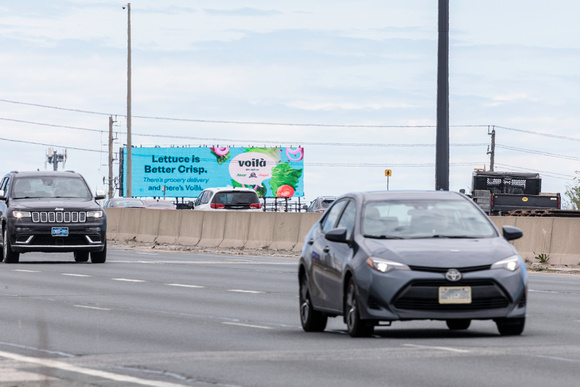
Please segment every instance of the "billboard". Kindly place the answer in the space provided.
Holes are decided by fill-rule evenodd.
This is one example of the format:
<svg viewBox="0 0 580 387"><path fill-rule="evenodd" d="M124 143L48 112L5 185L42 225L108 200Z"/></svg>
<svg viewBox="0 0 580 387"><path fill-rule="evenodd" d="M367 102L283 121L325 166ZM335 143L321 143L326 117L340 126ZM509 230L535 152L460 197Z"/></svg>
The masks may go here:
<svg viewBox="0 0 580 387"><path fill-rule="evenodd" d="M197 197L204 189L212 187L245 187L254 189L260 197L304 197L303 168L304 148L280 147L150 147L133 147L131 152L132 164L132 197ZM127 147L122 147L122 181L127 182ZM122 184L123 196L126 196L126 184Z"/></svg>

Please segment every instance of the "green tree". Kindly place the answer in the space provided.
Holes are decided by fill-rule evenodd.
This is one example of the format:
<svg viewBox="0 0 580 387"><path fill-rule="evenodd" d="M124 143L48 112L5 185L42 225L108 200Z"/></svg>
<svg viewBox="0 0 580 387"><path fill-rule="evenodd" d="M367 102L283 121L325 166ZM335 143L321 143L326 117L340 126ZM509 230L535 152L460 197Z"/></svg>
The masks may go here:
<svg viewBox="0 0 580 387"><path fill-rule="evenodd" d="M574 183L571 185L567 185L565 194L569 200L573 210L580 210L580 171L576 171L577 176L573 178Z"/></svg>

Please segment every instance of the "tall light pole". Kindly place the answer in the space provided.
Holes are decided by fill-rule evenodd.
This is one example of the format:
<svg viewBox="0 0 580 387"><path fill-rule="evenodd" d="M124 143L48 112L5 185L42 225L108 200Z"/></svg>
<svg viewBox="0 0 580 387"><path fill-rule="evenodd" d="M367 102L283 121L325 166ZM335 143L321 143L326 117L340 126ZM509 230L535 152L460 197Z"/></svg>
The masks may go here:
<svg viewBox="0 0 580 387"><path fill-rule="evenodd" d="M127 170L126 177L127 197L132 197L132 150L131 117L131 21L130 2L126 6L128 13L128 20L127 27L128 45L127 68ZM125 9L124 5L123 9Z"/></svg>
<svg viewBox="0 0 580 387"><path fill-rule="evenodd" d="M439 0L438 31L438 64L437 87L437 124L436 147L436 190L449 190L449 72L448 68L449 54L449 0Z"/></svg>

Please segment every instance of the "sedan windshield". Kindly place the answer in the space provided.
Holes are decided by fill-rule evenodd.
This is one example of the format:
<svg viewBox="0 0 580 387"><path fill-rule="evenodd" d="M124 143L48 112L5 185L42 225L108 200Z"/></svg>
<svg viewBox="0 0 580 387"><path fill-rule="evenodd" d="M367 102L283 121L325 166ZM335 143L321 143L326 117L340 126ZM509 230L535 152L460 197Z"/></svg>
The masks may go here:
<svg viewBox="0 0 580 387"><path fill-rule="evenodd" d="M485 215L480 212L474 205L466 200L441 200L437 201L431 200L406 200L376 201L367 203L362 213L362 228L365 237L381 239L420 238L474 238L491 237L496 235L495 229Z"/></svg>

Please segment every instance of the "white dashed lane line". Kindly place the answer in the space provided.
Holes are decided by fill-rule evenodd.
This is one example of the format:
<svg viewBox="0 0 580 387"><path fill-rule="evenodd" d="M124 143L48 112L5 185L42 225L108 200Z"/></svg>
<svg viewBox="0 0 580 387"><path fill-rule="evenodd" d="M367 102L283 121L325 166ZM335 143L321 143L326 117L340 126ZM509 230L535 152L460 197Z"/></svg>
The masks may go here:
<svg viewBox="0 0 580 387"><path fill-rule="evenodd" d="M69 273L62 273L60 274L64 276L79 277L93 277L90 275L81 274Z"/></svg>
<svg viewBox="0 0 580 387"><path fill-rule="evenodd" d="M122 278L110 278L115 281L127 282L142 283L146 282L148 281L136 279Z"/></svg>
<svg viewBox="0 0 580 387"><path fill-rule="evenodd" d="M13 271L18 272L33 273L37 273L41 271L33 270L18 269L14 269Z"/></svg>
<svg viewBox="0 0 580 387"><path fill-rule="evenodd" d="M81 308L97 310L108 311L112 310L113 309L98 307L83 305L74 305L74 307Z"/></svg>
<svg viewBox="0 0 580 387"><path fill-rule="evenodd" d="M233 289L228 289L229 292L243 293L258 294L263 294L266 292L260 291L251 290Z"/></svg>
<svg viewBox="0 0 580 387"><path fill-rule="evenodd" d="M196 285L181 284L175 283L171 283L173 284L165 284L168 286L180 287L189 288L205 288L204 286Z"/></svg>

